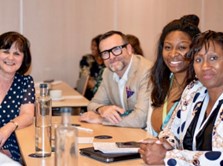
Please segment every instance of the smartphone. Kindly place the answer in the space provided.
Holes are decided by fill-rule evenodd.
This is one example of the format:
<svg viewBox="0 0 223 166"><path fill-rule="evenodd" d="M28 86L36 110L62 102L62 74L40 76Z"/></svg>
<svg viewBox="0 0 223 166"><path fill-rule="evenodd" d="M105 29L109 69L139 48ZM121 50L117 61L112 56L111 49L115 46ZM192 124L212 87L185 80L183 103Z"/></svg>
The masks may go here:
<svg viewBox="0 0 223 166"><path fill-rule="evenodd" d="M128 142L116 142L116 145L120 148L139 148L140 146L140 142L130 141Z"/></svg>

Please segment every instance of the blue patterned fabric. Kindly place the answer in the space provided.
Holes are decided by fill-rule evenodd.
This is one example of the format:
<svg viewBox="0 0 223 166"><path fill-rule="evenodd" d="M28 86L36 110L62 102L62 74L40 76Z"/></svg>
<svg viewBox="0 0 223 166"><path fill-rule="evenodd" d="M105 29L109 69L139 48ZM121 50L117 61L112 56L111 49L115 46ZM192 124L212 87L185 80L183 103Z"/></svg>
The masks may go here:
<svg viewBox="0 0 223 166"><path fill-rule="evenodd" d="M35 95L34 82L31 76L23 76L19 74L16 74L13 82L8 92L2 102L0 106L0 127L4 126L6 124L16 117L19 116L20 110L20 108L22 104L33 103L35 102ZM5 149L9 150L12 155L12 159L19 161L20 157L20 153L18 145L14 131L9 138L8 138L3 147Z"/></svg>

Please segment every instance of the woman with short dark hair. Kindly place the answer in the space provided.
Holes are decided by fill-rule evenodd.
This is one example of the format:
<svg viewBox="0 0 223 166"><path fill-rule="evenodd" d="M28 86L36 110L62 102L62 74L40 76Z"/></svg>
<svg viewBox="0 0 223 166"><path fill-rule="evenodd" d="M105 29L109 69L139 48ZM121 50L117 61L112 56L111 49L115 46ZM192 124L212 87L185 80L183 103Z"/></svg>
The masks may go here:
<svg viewBox="0 0 223 166"><path fill-rule="evenodd" d="M8 32L0 35L0 104L0 146L1 152L6 154L16 161L20 160L21 156L15 134L15 130L26 127L33 123L34 111L35 93L34 84L33 78L29 75L25 75L31 65L31 61L30 44L27 38L20 34L16 32Z"/></svg>

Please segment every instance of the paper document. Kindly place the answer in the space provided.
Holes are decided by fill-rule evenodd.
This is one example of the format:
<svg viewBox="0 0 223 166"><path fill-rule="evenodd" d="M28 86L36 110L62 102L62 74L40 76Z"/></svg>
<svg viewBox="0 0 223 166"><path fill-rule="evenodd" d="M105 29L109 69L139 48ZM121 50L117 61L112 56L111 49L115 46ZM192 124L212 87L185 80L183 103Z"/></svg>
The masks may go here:
<svg viewBox="0 0 223 166"><path fill-rule="evenodd" d="M81 144L92 144L93 142L94 137L78 137L78 143Z"/></svg>

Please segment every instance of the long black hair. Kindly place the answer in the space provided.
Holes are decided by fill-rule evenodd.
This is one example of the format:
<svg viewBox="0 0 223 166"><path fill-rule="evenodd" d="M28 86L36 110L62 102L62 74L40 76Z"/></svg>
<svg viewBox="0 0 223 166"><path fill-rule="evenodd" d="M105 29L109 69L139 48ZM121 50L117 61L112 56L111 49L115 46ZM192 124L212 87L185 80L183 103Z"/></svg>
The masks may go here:
<svg viewBox="0 0 223 166"><path fill-rule="evenodd" d="M157 54L157 58L151 70L151 81L153 85L153 88L151 96L153 106L157 107L161 106L164 102L166 96L170 88L170 76L171 72L165 63L163 57L162 53L163 49L164 41L166 37L170 32L177 31L181 31L189 35L191 39L192 40L194 36L201 32L200 31L198 27L199 21L199 20L198 16L194 15L186 15L178 19L174 20L169 23L163 28L162 33L158 41ZM194 73L187 72L186 81L185 79L186 83L187 84L194 79Z"/></svg>

